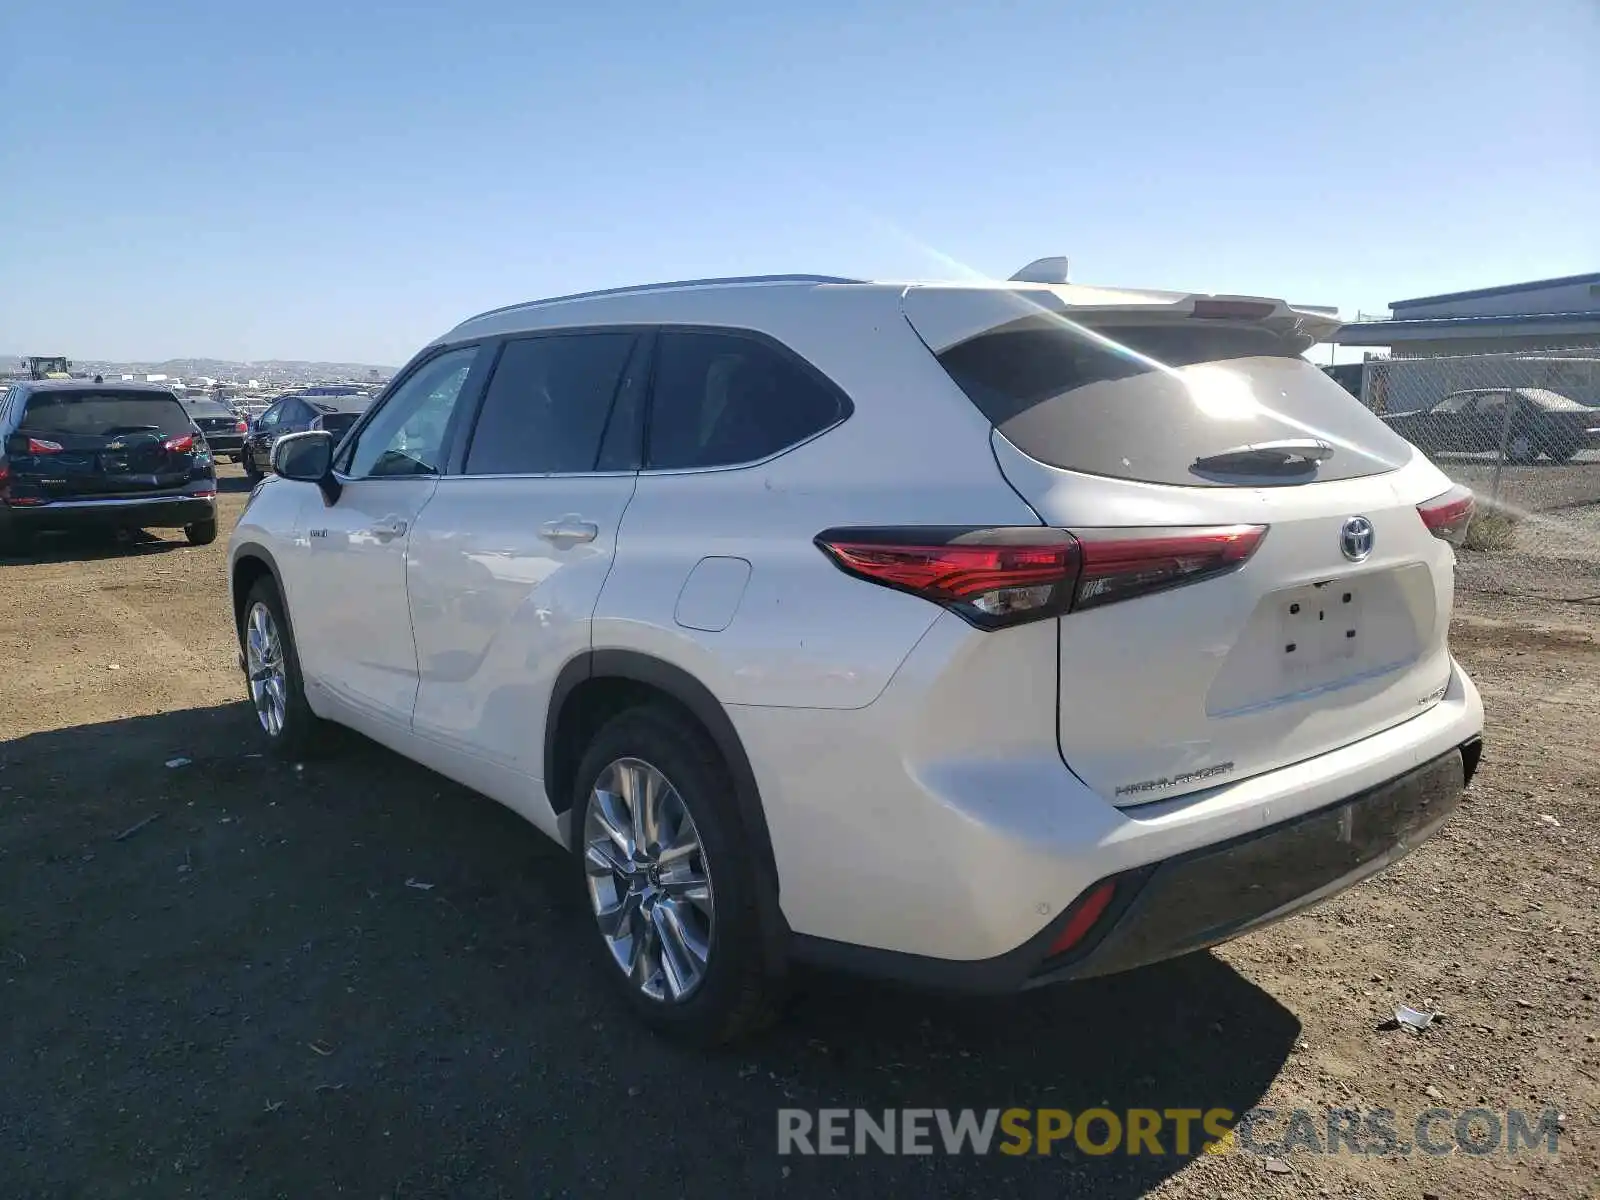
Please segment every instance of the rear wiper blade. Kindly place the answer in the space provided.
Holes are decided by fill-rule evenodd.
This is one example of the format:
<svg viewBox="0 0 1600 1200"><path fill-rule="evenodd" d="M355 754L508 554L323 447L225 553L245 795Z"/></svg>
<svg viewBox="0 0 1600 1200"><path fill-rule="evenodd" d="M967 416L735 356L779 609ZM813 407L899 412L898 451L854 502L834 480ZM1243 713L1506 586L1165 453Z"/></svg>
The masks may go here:
<svg viewBox="0 0 1600 1200"><path fill-rule="evenodd" d="M1318 438L1288 439L1243 445L1212 454L1198 457L1192 465L1191 470L1211 473L1269 475L1309 473L1334 454L1334 447Z"/></svg>

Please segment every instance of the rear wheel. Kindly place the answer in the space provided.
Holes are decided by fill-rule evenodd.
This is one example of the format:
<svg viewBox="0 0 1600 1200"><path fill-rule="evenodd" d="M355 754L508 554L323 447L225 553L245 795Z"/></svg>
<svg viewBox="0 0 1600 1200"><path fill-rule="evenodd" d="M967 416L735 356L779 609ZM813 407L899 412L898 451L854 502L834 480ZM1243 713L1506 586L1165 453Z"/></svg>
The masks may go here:
<svg viewBox="0 0 1600 1200"><path fill-rule="evenodd" d="M297 652L281 598L272 579L264 578L254 584L246 597L239 632L245 659L245 670L250 699L259 725L273 754L286 758L301 758L321 747L325 739L325 724L312 712L306 700Z"/></svg>
<svg viewBox="0 0 1600 1200"><path fill-rule="evenodd" d="M772 1017L778 986L764 964L750 862L733 803L733 784L719 754L700 728L666 707L647 706L622 712L602 728L589 747L578 769L574 798L574 840L603 951L603 969L645 1023L656 1030L702 1046L726 1042L758 1028Z"/></svg>
<svg viewBox="0 0 1600 1200"><path fill-rule="evenodd" d="M194 523L184 527L185 536L190 544L199 546L212 544L216 539L219 532L215 518Z"/></svg>

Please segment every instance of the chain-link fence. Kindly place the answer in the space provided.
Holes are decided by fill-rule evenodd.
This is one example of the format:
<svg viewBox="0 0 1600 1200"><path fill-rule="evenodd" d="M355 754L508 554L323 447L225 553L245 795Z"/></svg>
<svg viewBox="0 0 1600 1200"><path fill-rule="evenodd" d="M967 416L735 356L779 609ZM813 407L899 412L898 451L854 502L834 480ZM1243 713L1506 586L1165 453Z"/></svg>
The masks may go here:
<svg viewBox="0 0 1600 1200"><path fill-rule="evenodd" d="M1465 590L1510 597L1532 597L1600 604L1600 354L1566 351L1557 353L1484 354L1400 359L1372 359L1363 364L1360 395L1364 403L1426 454L1454 480L1471 487L1478 499L1477 513L1459 558L1458 585Z"/></svg>

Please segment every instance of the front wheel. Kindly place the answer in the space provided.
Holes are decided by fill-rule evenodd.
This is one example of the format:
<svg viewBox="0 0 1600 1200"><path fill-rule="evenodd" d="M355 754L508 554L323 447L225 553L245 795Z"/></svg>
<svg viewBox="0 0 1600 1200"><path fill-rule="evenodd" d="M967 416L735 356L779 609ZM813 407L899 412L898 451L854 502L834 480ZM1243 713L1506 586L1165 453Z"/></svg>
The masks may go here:
<svg viewBox="0 0 1600 1200"><path fill-rule="evenodd" d="M191 545L201 546L215 543L218 533L217 521L214 518L193 523L184 527L185 536Z"/></svg>
<svg viewBox="0 0 1600 1200"><path fill-rule="evenodd" d="M259 483L264 476L255 463L253 455L247 453L240 456L240 460L246 477L252 484Z"/></svg>
<svg viewBox="0 0 1600 1200"><path fill-rule="evenodd" d="M574 799L574 839L603 952L601 969L620 987L631 1007L649 1027L701 1046L729 1042L763 1025L772 1015L779 986L763 960L754 878L733 801L733 784L719 753L701 729L668 709L646 706L621 713L604 726L588 748L578 770Z"/></svg>
<svg viewBox="0 0 1600 1200"><path fill-rule="evenodd" d="M314 714L306 700L297 651L279 592L270 577L255 582L246 598L239 630L250 700L269 749L279 757L296 760L320 749L326 737L324 723Z"/></svg>
<svg viewBox="0 0 1600 1200"><path fill-rule="evenodd" d="M1539 450L1532 436L1522 431L1513 431L1506 444L1506 458L1513 464L1529 464L1537 458Z"/></svg>

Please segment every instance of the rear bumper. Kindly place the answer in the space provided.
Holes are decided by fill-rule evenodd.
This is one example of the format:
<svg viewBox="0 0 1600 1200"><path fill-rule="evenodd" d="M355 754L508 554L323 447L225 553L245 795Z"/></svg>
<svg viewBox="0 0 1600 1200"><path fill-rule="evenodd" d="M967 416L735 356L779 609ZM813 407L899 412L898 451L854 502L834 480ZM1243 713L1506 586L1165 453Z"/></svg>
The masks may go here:
<svg viewBox="0 0 1600 1200"><path fill-rule="evenodd" d="M979 636L953 615L938 619L876 700L862 708L832 710L726 704L755 774L774 857L780 911L799 956L875 970L867 960L878 950L898 959L929 959L958 980L965 967L1027 951L1032 956L1013 977L1018 986L1039 968L1069 905L1102 881L1230 844L1362 796L1462 747L1483 735L1482 702L1466 673L1448 658L1442 695L1419 696L1415 715L1353 741L1265 772L1122 808L1078 778L1063 760L1057 738L1058 674L1039 667L1057 657L1057 631L1046 622Z"/></svg>
<svg viewBox="0 0 1600 1200"><path fill-rule="evenodd" d="M36 506L19 506L0 509L0 520L19 532L67 531L90 528L177 528L216 518L216 498L183 494L153 497L67 500Z"/></svg>
<svg viewBox="0 0 1600 1200"><path fill-rule="evenodd" d="M1451 815L1478 765L1482 740L1476 738L1363 793L1260 830L1110 876L1114 896L1082 942L1055 958L1049 950L1074 913L1071 906L1016 950L984 960L954 961L852 946L797 935L793 952L800 959L921 986L975 993L1011 992L1066 980L1118 973L1211 946L1288 916L1382 870L1433 835Z"/></svg>
<svg viewBox="0 0 1600 1200"><path fill-rule="evenodd" d="M241 452L244 440L244 435L238 434L216 434L206 433L205 439L213 454L237 454Z"/></svg>

